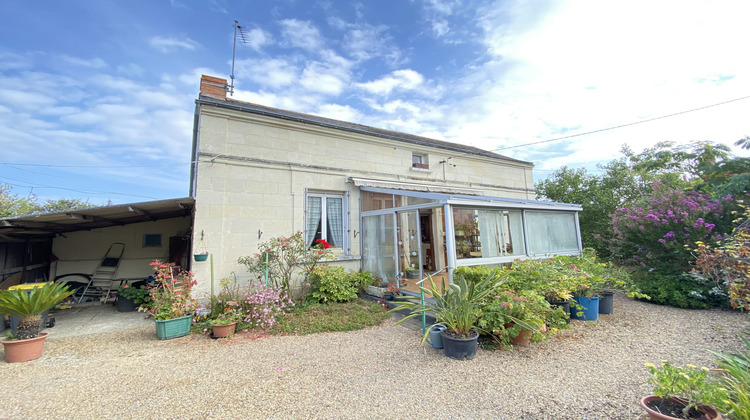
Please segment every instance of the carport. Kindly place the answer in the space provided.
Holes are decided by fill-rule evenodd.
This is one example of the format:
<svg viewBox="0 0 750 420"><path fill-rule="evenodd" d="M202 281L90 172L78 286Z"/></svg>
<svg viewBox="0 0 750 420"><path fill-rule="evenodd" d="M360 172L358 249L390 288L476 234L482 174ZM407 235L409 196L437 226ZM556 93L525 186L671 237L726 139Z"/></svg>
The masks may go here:
<svg viewBox="0 0 750 420"><path fill-rule="evenodd" d="M56 213L32 215L0 219L0 290L17 284L61 279L87 282L101 264L112 244L122 244L121 260L113 270L112 279L125 281L146 278L150 273L149 262L158 258L187 268L190 264L193 198L172 199L106 206Z"/></svg>

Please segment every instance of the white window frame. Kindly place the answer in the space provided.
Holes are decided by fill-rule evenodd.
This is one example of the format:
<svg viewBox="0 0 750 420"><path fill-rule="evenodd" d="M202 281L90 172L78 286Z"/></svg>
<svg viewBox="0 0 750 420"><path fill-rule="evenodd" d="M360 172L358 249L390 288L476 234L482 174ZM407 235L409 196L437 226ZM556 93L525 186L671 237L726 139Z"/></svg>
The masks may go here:
<svg viewBox="0 0 750 420"><path fill-rule="evenodd" d="M337 193L306 192L305 203L305 238L307 238L307 228L308 224L307 215L307 201L308 197L317 197L321 198L321 238L328 241L327 234L327 198L338 198L342 200L342 244L341 248L344 253L348 255L350 251L350 240L349 236L350 228L349 192Z"/></svg>

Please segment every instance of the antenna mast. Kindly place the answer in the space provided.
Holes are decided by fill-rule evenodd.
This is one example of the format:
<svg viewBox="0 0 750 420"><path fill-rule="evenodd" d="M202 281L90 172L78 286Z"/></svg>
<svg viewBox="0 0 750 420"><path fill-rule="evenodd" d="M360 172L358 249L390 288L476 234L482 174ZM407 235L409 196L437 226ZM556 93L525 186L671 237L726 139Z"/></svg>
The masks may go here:
<svg viewBox="0 0 750 420"><path fill-rule="evenodd" d="M238 34L242 43L248 43L248 38L245 32L243 27L239 25L238 20L234 20L234 27L233 46L232 63L232 67L230 76L231 82L228 88L228 92L233 96L235 75L234 76L235 68L235 62L236 46Z"/></svg>

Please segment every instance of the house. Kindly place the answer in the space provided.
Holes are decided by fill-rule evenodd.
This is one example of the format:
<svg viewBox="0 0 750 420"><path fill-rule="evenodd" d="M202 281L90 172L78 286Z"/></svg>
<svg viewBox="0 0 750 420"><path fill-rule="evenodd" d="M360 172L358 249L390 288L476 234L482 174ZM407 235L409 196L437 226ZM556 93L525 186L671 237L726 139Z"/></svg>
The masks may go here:
<svg viewBox="0 0 750 420"><path fill-rule="evenodd" d="M469 146L233 100L226 97L227 80L203 75L195 110L190 195L195 201L192 238L194 248L198 243L213 255L213 264L193 263L199 291L208 292L212 275L245 279L250 275L236 263L239 257L255 253L259 243L276 236L303 231L306 242L312 246L318 238L327 240L338 251L335 263L353 270L366 270L392 282L407 283L406 276L419 278L431 273L446 273L449 278L454 268L467 265L494 265L537 256L580 253L581 247L577 205L534 200L533 164Z"/></svg>

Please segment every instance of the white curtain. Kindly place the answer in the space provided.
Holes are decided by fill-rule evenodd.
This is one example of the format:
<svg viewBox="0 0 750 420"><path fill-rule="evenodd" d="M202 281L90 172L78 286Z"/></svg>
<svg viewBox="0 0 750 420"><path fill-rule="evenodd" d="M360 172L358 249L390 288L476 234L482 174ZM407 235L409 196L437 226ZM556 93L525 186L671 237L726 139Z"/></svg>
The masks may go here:
<svg viewBox="0 0 750 420"><path fill-rule="evenodd" d="M321 197L317 197L307 196L306 221L306 226L305 239L308 246L312 246L319 226L321 222L321 214L322 208L321 201Z"/></svg>
<svg viewBox="0 0 750 420"><path fill-rule="evenodd" d="M502 218L502 213L498 211L486 210L478 210L478 221L480 237L482 257L484 258L501 256L505 237L504 228L504 224Z"/></svg>
<svg viewBox="0 0 750 420"><path fill-rule="evenodd" d="M506 249L508 255L521 255L525 254L525 246L523 228L522 213L519 211L507 211L509 228L509 237L506 244L510 244L510 249Z"/></svg>
<svg viewBox="0 0 750 420"><path fill-rule="evenodd" d="M328 197L326 200L326 210L328 230L331 234L327 239L330 244L335 247L343 247L343 227L342 212L343 198L334 198Z"/></svg>

